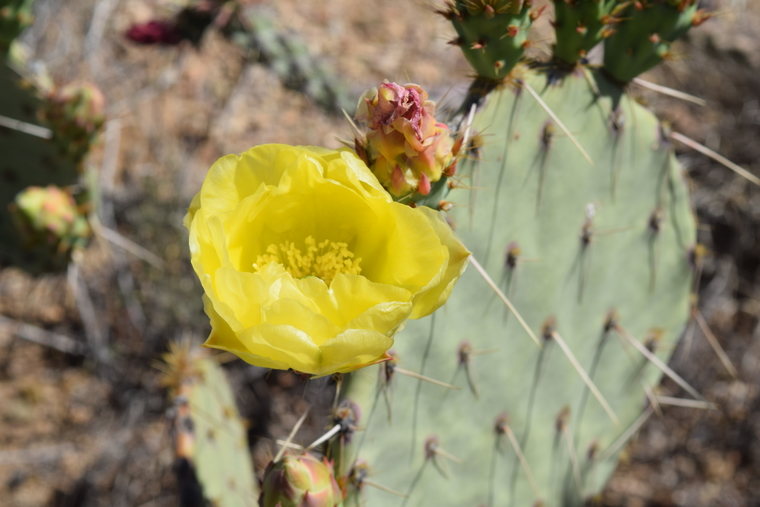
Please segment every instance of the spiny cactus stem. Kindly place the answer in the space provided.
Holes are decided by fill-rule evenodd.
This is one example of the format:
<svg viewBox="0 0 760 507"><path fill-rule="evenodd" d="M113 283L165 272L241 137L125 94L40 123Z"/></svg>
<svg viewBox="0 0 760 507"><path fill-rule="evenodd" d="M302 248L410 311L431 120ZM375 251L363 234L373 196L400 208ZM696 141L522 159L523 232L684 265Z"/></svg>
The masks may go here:
<svg viewBox="0 0 760 507"><path fill-rule="evenodd" d="M668 136L674 140L681 143L694 150L723 165L754 184L760 186L760 178L759 178L737 164L731 161L725 157L707 147L688 137L678 132L671 131Z"/></svg>
<svg viewBox="0 0 760 507"><path fill-rule="evenodd" d="M493 280L487 272L472 254L469 258L470 263L476 269L484 280L515 317L531 339L535 342L537 346L542 347L541 343L534 333L514 306Z"/></svg>
<svg viewBox="0 0 760 507"><path fill-rule="evenodd" d="M550 336L560 347L570 363L605 411L613 423L619 424L619 419L606 400L576 358L567 344L561 336L556 330L552 330Z"/></svg>
<svg viewBox="0 0 760 507"><path fill-rule="evenodd" d="M520 81L520 86L526 89L529 93L546 112L578 149L584 158L593 166L594 164L593 160L585 149L554 112L533 88L530 84L524 81Z"/></svg>
<svg viewBox="0 0 760 507"><path fill-rule="evenodd" d="M646 358L650 362L697 400L705 401L703 397L689 384L679 375L669 367L661 360L623 328L619 325L616 325L614 330Z"/></svg>

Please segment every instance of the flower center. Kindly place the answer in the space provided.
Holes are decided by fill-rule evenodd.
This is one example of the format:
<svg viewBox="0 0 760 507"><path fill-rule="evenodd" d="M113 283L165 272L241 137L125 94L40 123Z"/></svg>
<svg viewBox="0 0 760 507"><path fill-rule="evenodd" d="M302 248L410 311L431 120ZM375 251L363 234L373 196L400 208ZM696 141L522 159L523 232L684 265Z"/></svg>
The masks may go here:
<svg viewBox="0 0 760 507"><path fill-rule="evenodd" d="M271 244L267 247L266 253L258 255L253 265L254 270L258 272L270 263L279 263L295 278L303 278L309 276L316 276L329 285L338 273L361 274L361 258L354 258L354 253L349 250L346 243L327 240L318 243L311 235L304 240L304 249L300 248L293 242L287 241L277 244Z"/></svg>

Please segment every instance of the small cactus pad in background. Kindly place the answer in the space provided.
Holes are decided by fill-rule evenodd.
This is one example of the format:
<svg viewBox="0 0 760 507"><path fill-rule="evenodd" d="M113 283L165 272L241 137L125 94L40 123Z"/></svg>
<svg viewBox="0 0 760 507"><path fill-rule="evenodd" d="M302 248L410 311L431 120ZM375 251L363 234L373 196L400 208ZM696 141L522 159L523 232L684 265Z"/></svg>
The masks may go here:
<svg viewBox="0 0 760 507"><path fill-rule="evenodd" d="M295 33L290 32L277 25L274 17L264 8L254 5L242 7L238 17L224 29L231 40L250 52L250 57L267 66L276 74L285 87L301 92L329 113L340 114L342 110L350 110L354 105L338 75Z"/></svg>
<svg viewBox="0 0 760 507"><path fill-rule="evenodd" d="M279 461L270 463L264 475L259 506L264 507L336 507L342 500L343 496L334 476L332 464L325 459L321 460L310 454L306 453L301 455L284 455Z"/></svg>
<svg viewBox="0 0 760 507"><path fill-rule="evenodd" d="M180 465L189 466L195 473L195 477L201 486L203 497L214 505L229 507L248 507L256 505L258 495L252 463L247 443L245 425L236 408L233 394L223 371L214 358L210 357L205 350L183 343L174 343L164 358L164 384L170 388L175 406L174 432L177 457ZM180 494L188 494L194 489L181 482L190 474L180 475Z"/></svg>
<svg viewBox="0 0 760 507"><path fill-rule="evenodd" d="M459 46L479 77L497 81L506 77L522 57L528 44L528 31L533 21L539 16L541 11L531 9L531 0L451 0L441 14L451 21L458 35L451 43Z"/></svg>
<svg viewBox="0 0 760 507"><path fill-rule="evenodd" d="M661 373L630 340L658 336L649 347L663 359L671 352L687 320L692 276L688 253L695 240L695 226L682 173L656 119L599 74L581 69L564 77L524 70L515 87L504 85L489 93L475 117L472 129L486 139L471 166L471 190L453 189L449 197L455 204L449 218L475 258L443 310L433 318L410 323L395 341L395 372L402 368L438 381L434 383L403 375L388 375L384 365L363 369L350 377L343 398L358 403L366 417L352 443L345 451L340 475L347 475L357 459L366 462L367 474L374 482L408 496L402 500L376 488L361 488L367 505L535 505L578 505L601 488L615 466L620 443L628 437ZM586 150L585 156L531 93L547 105ZM501 302L507 298L521 314L520 319ZM501 295L491 288L477 268L481 266ZM439 382L460 387L456 391Z"/></svg>
<svg viewBox="0 0 760 507"><path fill-rule="evenodd" d="M698 0L638 0L625 3L626 8L619 11L619 19L610 36L604 40L604 68L614 79L626 84L635 77L656 65L669 56L672 42L681 37L692 27L703 22L709 15L698 9Z"/></svg>

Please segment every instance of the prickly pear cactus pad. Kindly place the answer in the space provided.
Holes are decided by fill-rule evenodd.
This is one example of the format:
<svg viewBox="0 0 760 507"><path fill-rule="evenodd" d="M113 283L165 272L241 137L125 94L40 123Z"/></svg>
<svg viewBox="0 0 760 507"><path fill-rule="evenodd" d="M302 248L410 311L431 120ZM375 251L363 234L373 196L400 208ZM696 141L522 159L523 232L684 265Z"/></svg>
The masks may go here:
<svg viewBox="0 0 760 507"><path fill-rule="evenodd" d="M648 410L645 392L656 387L662 374L638 349L651 350L665 362L688 319L691 272L688 253L695 240L695 227L681 170L656 118L596 72L580 69L566 76L540 71L520 71L514 84L503 84L485 96L471 129L482 139L482 148L459 172L469 176L448 198L456 204L449 217L474 259L444 308L433 317L409 323L396 338L394 362L361 370L350 377L342 398L358 403L364 417L343 456L339 474L347 474L358 461L373 481L406 497L355 482L353 494L365 505L578 505L601 489L616 464L618 451ZM530 85L584 148L591 163L528 90ZM478 271L480 265L524 318L528 332ZM402 371L416 373L458 387L454 389L406 375Z"/></svg>
<svg viewBox="0 0 760 507"><path fill-rule="evenodd" d="M531 10L532 1L526 0L451 0L441 14L451 21L458 35L451 43L459 46L470 63L480 77L492 79L501 79L507 76L523 55L525 49L528 45L528 30L535 19L540 14L540 10Z"/></svg>
<svg viewBox="0 0 760 507"><path fill-rule="evenodd" d="M625 7L620 10L618 23L604 42L604 66L611 76L625 83L671 56L671 43L681 37L693 26L699 25L710 16L698 8L698 0L638 0L634 2L618 2Z"/></svg>
<svg viewBox="0 0 760 507"><path fill-rule="evenodd" d="M185 343L176 343L164 357L166 365L164 383L171 388L175 404L174 437L178 462L190 464L201 487L203 497L213 505L229 507L249 507L257 504L258 495L251 457L248 450L245 424L238 413L230 386L223 371L216 360L203 350ZM180 490L185 494L193 488L185 485L180 474ZM184 505L194 505L198 499L184 498Z"/></svg>

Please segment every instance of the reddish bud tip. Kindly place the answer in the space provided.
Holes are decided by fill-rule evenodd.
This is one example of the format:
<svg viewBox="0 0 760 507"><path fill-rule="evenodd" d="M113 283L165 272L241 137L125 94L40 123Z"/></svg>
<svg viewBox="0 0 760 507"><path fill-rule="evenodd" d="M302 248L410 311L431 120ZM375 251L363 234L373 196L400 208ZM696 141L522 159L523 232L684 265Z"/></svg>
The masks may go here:
<svg viewBox="0 0 760 507"><path fill-rule="evenodd" d="M418 187L417 192L422 195L428 195L431 190L431 183L429 177L425 173L421 173L419 179Z"/></svg>

